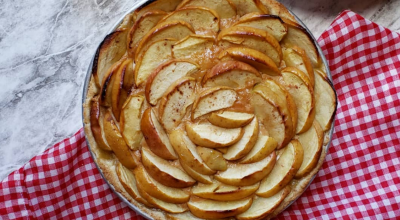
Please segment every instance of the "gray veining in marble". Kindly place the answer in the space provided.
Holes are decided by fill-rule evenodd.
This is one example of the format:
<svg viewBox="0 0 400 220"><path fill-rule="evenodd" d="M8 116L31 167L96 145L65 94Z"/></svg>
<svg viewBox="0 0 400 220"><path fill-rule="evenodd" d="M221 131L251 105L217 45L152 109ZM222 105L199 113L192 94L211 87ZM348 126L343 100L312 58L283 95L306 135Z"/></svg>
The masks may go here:
<svg viewBox="0 0 400 220"><path fill-rule="evenodd" d="M6 177L9 173L25 164L31 158L59 141L72 135L82 126L81 119L81 97L84 77L91 58L105 34L120 17L135 4L135 0L68 0L10 1L0 0L0 76L0 180ZM396 31L400 30L400 1L366 0L281 0L284 4L294 11L317 37L323 32L340 12L345 9L350 9L373 21Z"/></svg>

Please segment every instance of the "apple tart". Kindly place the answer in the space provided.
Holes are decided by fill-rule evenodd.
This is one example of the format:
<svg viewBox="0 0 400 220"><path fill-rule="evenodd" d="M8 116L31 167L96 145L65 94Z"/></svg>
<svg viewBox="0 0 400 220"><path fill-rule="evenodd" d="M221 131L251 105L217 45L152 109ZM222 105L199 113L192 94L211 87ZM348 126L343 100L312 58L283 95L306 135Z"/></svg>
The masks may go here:
<svg viewBox="0 0 400 220"><path fill-rule="evenodd" d="M335 92L327 75L323 60L312 37L284 6L273 0L158 0L139 8L127 15L115 30L100 44L93 62L83 107L85 131L93 157L104 177L113 188L145 216L155 219L267 219L276 216L302 193L319 169L325 156L337 103Z"/></svg>

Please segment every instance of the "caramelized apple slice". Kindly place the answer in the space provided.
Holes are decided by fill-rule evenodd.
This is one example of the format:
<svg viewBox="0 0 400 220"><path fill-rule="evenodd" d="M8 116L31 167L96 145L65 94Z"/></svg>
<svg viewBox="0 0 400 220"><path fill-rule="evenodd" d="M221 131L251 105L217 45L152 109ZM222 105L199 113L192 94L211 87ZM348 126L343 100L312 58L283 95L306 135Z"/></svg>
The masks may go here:
<svg viewBox="0 0 400 220"><path fill-rule="evenodd" d="M268 14L279 16L281 18L282 18L295 22L296 20L294 16L290 13L286 7L279 2L275 0L260 0L260 1L267 9L268 10Z"/></svg>
<svg viewBox="0 0 400 220"><path fill-rule="evenodd" d="M227 111L223 111L221 112L213 112L208 119L210 123L217 126L225 128L235 128L242 127L248 124L253 120L254 116L254 114L245 113L239 112Z"/></svg>
<svg viewBox="0 0 400 220"><path fill-rule="evenodd" d="M123 89L124 85L125 77L129 77L129 75L125 76L125 74L127 71L130 65L132 65L132 61L131 59L127 59L123 62L122 62L118 69L116 73L111 92L111 106L112 112L114 116L117 121L120 121L120 116L122 107L126 100L128 96L127 91Z"/></svg>
<svg viewBox="0 0 400 220"><path fill-rule="evenodd" d="M193 120L201 116L209 113L215 111L227 108L232 106L237 99L237 93L232 89L228 87L215 87L205 90L199 94L193 105L192 112L192 120Z"/></svg>
<svg viewBox="0 0 400 220"><path fill-rule="evenodd" d="M221 19L231 18L235 16L236 16L236 8L234 4L229 0L183 0L178 6L177 8L180 9L184 7L193 6L207 7L213 10L219 15Z"/></svg>
<svg viewBox="0 0 400 220"><path fill-rule="evenodd" d="M206 164L209 167L214 170L223 171L227 169L227 163L223 157L222 153L213 149L208 148L204 147L196 147L197 151L200 156Z"/></svg>
<svg viewBox="0 0 400 220"><path fill-rule="evenodd" d="M238 15L242 16L249 13L254 12L264 13L266 14L268 13L268 9L264 7L260 1L258 0L231 0L234 5L236 6Z"/></svg>
<svg viewBox="0 0 400 220"><path fill-rule="evenodd" d="M241 128L228 129L215 126L209 123L202 123L198 124L186 123L186 131L188 136L192 142L196 144L201 146L213 148L224 147L229 146L239 141L243 135L243 129Z"/></svg>
<svg viewBox="0 0 400 220"><path fill-rule="evenodd" d="M138 150L143 137L140 126L141 115L141 111L144 100L144 96L131 94L126 101L122 108L120 120L120 127L122 135L125 141L128 145L131 150Z"/></svg>
<svg viewBox="0 0 400 220"><path fill-rule="evenodd" d="M174 11L182 0L157 0L147 5L139 10L140 11L135 12L137 19L139 19L147 12L155 10L162 10L166 12L170 12Z"/></svg>
<svg viewBox="0 0 400 220"><path fill-rule="evenodd" d="M267 136L259 136L254 146L251 150L245 157L240 160L240 163L252 163L257 162L263 159L273 152L276 148L278 144L275 140L274 138Z"/></svg>
<svg viewBox="0 0 400 220"><path fill-rule="evenodd" d="M104 150L108 151L112 151L112 150L109 145L105 141L103 137L103 133L101 125L99 120L103 120L101 119L100 118L100 106L98 100L98 96L97 98L93 98L92 101L90 112L90 125L92 133L98 147Z"/></svg>
<svg viewBox="0 0 400 220"><path fill-rule="evenodd" d="M261 80L260 73L253 67L245 63L238 61L224 61L226 62L221 62L216 65L209 71L205 74L203 78L202 83L205 87L226 86L226 87L242 89L246 87L250 87Z"/></svg>
<svg viewBox="0 0 400 220"><path fill-rule="evenodd" d="M253 185L240 187L238 186L233 186L224 184L215 180L210 184L198 184L192 188L192 194L202 198L215 200L220 201L233 201L242 199L253 194L259 187L259 182Z"/></svg>
<svg viewBox="0 0 400 220"><path fill-rule="evenodd" d="M172 85L169 88L164 94L164 95L160 102L159 107L159 117L164 127L167 131L171 131L173 129L179 124L186 113L187 107L192 104L195 98L195 87L196 83L194 78L188 77L184 77L177 81Z"/></svg>
<svg viewBox="0 0 400 220"><path fill-rule="evenodd" d="M173 12L164 18L163 18L161 22L177 20L181 20L186 22L190 24L196 32L203 32L208 30L217 33L219 30L219 15L215 11L208 8L196 6L189 7L185 7L177 10Z"/></svg>
<svg viewBox="0 0 400 220"><path fill-rule="evenodd" d="M304 50L296 46L292 47L294 48L287 48L283 49L283 60L284 60L287 67L294 67L307 74L308 77L313 88L314 86L314 70L312 66L311 62Z"/></svg>
<svg viewBox="0 0 400 220"><path fill-rule="evenodd" d="M315 76L315 81L316 81L314 89L316 116L315 114L315 118L319 123L323 129L325 131L329 130L331 126L335 114L337 103L337 99L336 94L330 81L327 76L326 76L321 72L317 69Z"/></svg>
<svg viewBox="0 0 400 220"><path fill-rule="evenodd" d="M236 160L241 158L248 154L252 149L254 146L258 138L259 128L258 120L255 116L251 123L244 127L244 134L242 138L236 143L229 147L227 152L223 155L225 159L230 160Z"/></svg>
<svg viewBox="0 0 400 220"><path fill-rule="evenodd" d="M172 50L173 52L173 56L176 58L188 58L195 59L192 61L198 62L202 62L201 58L197 58L192 56L195 55L201 55L212 49L214 44L215 39L211 36L201 35L189 35L178 42L174 45Z"/></svg>
<svg viewBox="0 0 400 220"><path fill-rule="evenodd" d="M145 91L146 97L149 103L153 105L157 104L157 102L167 90L169 86L179 79L192 73L199 69L198 65L189 61L179 60L173 60L165 63L160 66L152 73L147 81Z"/></svg>
<svg viewBox="0 0 400 220"><path fill-rule="evenodd" d="M286 147L283 152L280 156L276 163L271 172L261 183L260 187L256 193L258 196L265 197L269 197L274 195L286 186L292 179L295 175L299 169L302 163L303 159L303 149L300 143L296 140L292 140Z"/></svg>
<svg viewBox="0 0 400 220"><path fill-rule="evenodd" d="M151 108L148 108L143 114L141 121L140 127L147 144L152 152L158 156L165 159L169 160L173 160L178 158L176 154L169 141L169 139L166 133L156 117L155 114Z"/></svg>
<svg viewBox="0 0 400 220"><path fill-rule="evenodd" d="M188 202L188 206L191 212L196 216L200 218L210 219L221 218L225 218L235 216L244 212L251 206L252 202L252 198L247 198L242 200L232 201L217 201L197 198L193 198Z"/></svg>
<svg viewBox="0 0 400 220"><path fill-rule="evenodd" d="M228 165L228 169L226 171L220 172L214 177L221 182L229 185L238 186L247 186L252 185L256 183L264 178L270 173L274 166L276 158L276 154L274 152L259 162L248 164L232 164Z"/></svg>
<svg viewBox="0 0 400 220"><path fill-rule="evenodd" d="M198 172L193 169L187 165L186 164L186 163L181 162L181 165L183 169L187 172L187 174L197 181L201 183L207 184L211 184L212 182L212 180L210 176L209 175L205 175Z"/></svg>
<svg viewBox="0 0 400 220"><path fill-rule="evenodd" d="M159 157L154 154L148 149L146 147L142 147L142 162L147 171L150 175L154 179L166 186L179 188L183 188L191 186L197 182L189 176L183 171L176 167L172 165L167 161Z"/></svg>

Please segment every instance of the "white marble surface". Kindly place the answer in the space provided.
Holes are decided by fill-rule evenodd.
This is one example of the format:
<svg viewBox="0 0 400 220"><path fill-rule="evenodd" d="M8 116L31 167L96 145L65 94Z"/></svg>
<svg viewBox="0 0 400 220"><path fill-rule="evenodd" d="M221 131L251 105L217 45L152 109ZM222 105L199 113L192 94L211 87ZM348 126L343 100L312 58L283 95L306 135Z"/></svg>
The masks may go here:
<svg viewBox="0 0 400 220"><path fill-rule="evenodd" d="M91 59L98 45L106 33L119 18L135 4L135 0L55 0L23 1L0 1L1 5L0 10L0 116L0 180L6 177L9 173L23 165L31 158L57 142L73 134L82 127L81 118L81 97L84 78ZM400 1L362 0L281 0L284 4L295 12L310 29L317 38L329 25L336 16L344 9L350 9L373 21L396 31L400 30Z"/></svg>

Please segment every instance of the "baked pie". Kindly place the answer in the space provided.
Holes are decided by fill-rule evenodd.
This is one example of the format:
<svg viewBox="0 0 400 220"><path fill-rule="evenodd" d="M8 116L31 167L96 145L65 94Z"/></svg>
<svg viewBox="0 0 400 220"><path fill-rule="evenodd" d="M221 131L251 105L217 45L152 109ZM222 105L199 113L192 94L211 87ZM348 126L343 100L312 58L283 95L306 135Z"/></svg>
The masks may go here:
<svg viewBox="0 0 400 220"><path fill-rule="evenodd" d="M336 96L313 38L280 3L270 0L158 0L144 6L127 15L118 27L104 39L98 49L94 60L84 106L85 133L96 163L106 179L114 189L148 217L156 219L253 219L270 218L278 214L302 193L321 166L325 156L336 107Z"/></svg>

